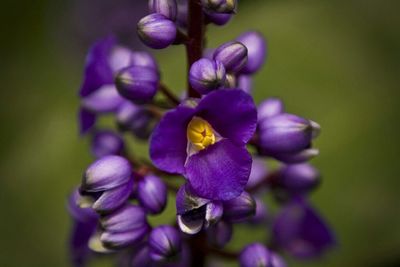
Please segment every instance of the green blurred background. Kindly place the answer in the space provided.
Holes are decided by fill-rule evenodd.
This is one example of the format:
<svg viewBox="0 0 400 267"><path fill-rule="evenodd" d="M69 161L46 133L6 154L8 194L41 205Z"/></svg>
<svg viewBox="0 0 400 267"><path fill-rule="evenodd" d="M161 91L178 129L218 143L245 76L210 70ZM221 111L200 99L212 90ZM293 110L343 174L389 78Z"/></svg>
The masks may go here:
<svg viewBox="0 0 400 267"><path fill-rule="evenodd" d="M230 24L221 28L209 27L209 45L214 46L233 38L243 31L250 28L263 32L269 41L269 55L267 64L255 79L255 97L257 101L269 96L278 96L284 99L289 111L313 119L322 125L323 132L316 144L322 154L313 162L324 174L322 186L312 197L313 203L330 222L338 236L339 246L319 261L305 263L291 262L291 266L352 266L383 267L400 266L400 219L399 196L400 184L397 170L399 166L399 110L400 30L399 1L357 0L342 1L300 0L242 0L238 14ZM82 172L91 160L86 140L79 138L77 132L76 114L78 105L77 92L81 79L85 52L90 35L84 41L81 33L76 34L77 26L70 28L72 1L21 1L3 0L1 7L0 75L2 84L0 110L1 125L0 134L0 267L18 267L27 266L48 267L68 266L66 254L66 240L71 223L65 209L65 198L73 186L79 183ZM171 48L157 54L167 84L177 90L184 87L184 75L185 64L183 48ZM109 266L109 262L92 264L94 266ZM135 35L135 21L132 21L132 35Z"/></svg>

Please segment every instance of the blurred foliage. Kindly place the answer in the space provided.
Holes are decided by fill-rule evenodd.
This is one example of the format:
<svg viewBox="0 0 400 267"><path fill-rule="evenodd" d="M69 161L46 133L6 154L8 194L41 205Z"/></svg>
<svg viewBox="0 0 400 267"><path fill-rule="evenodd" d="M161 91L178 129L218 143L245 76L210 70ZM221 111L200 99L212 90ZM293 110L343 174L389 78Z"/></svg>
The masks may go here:
<svg viewBox="0 0 400 267"><path fill-rule="evenodd" d="M265 34L269 43L268 65L256 76L254 93L257 101L269 96L278 96L284 99L289 111L313 119L322 125L323 132L316 145L322 152L314 162L324 175L323 185L312 197L314 204L337 231L339 247L316 262L297 263L292 260L290 266L382 266L399 266L400 227L399 196L400 181L398 175L399 124L398 117L400 50L400 22L398 1L339 1L300 0L243 1L238 14L230 24L221 28L209 27L209 45L215 46L238 35L251 27ZM64 1L18 1L4 0L1 9L1 57L0 72L2 84L0 111L1 124L0 139L0 197L1 221L0 265L5 267L36 266L41 267L68 266L66 255L66 244L70 223L65 207L65 197L79 181L85 167L91 161L86 140L80 139L77 134L76 113L78 104L77 93L83 68L84 50L76 46L77 42L60 22L68 20L68 3ZM177 91L184 88L185 78L182 73L186 69L183 48L172 48L156 53L162 67L164 81ZM234 237L248 242L260 235L259 231L251 235L239 231ZM110 266L109 262L98 262L92 266ZM132 22L132 35L136 27Z"/></svg>

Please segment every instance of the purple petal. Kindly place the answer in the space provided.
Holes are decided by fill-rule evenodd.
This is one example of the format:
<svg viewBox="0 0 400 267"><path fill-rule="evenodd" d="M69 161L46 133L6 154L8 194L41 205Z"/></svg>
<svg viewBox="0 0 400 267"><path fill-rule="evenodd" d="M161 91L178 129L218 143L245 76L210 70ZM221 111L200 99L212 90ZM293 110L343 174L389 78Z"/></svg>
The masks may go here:
<svg viewBox="0 0 400 267"><path fill-rule="evenodd" d="M307 161L315 157L319 154L319 150L314 148L307 148L309 149L305 149L298 152L290 153L274 153L272 156L278 160L289 164L295 163L299 163Z"/></svg>
<svg viewBox="0 0 400 267"><path fill-rule="evenodd" d="M81 87L80 92L80 96L84 97L90 94L96 90L103 85L113 83L113 73L111 68L109 64L109 56L112 48L115 44L115 38L110 37L97 41L93 46L92 46L86 58L86 61L84 73L84 80Z"/></svg>
<svg viewBox="0 0 400 267"><path fill-rule="evenodd" d="M80 134L83 135L89 132L95 124L96 120L96 114L93 113L83 108L82 107L79 111L79 124Z"/></svg>
<svg viewBox="0 0 400 267"><path fill-rule="evenodd" d="M149 230L149 226L148 225L144 225L144 226L137 229L135 229L131 231L118 233L108 232L104 232L102 233L100 238L102 243L108 248L121 248L135 243L139 241L145 237Z"/></svg>
<svg viewBox="0 0 400 267"><path fill-rule="evenodd" d="M80 267L85 266L88 259L90 255L90 250L88 246L89 239L95 231L97 224L97 220L90 220L92 221L80 222L74 222L74 223L69 243L69 253L70 259L74 267Z"/></svg>
<svg viewBox="0 0 400 267"><path fill-rule="evenodd" d="M207 227L216 223L220 220L223 214L223 205L221 201L214 201L209 203L208 203L206 207L205 219L206 225L205 223L205 227Z"/></svg>
<svg viewBox="0 0 400 267"><path fill-rule="evenodd" d="M323 252L335 244L335 239L333 234L327 225L323 220L308 204L304 199L296 198L286 205L276 219L273 228L273 232L274 238L278 245L286 249L292 255L299 258L311 258L320 256Z"/></svg>
<svg viewBox="0 0 400 267"><path fill-rule="evenodd" d="M187 126L194 114L194 109L184 106L179 106L174 110L167 112L154 130L150 142L150 156L154 164L160 169L172 173L184 173L184 166L186 159L187 138L186 134Z"/></svg>
<svg viewBox="0 0 400 267"><path fill-rule="evenodd" d="M125 232L129 231L143 227L146 223L146 215L144 211L141 207L133 205L127 205L110 214L106 216L101 219L101 224L104 229L109 232Z"/></svg>
<svg viewBox="0 0 400 267"><path fill-rule="evenodd" d="M235 145L230 141L226 139L220 141L190 157L186 165L186 176L192 186L195 193L200 196L208 199L217 200L228 200L237 197L242 193L250 175L252 159L245 147L239 147Z"/></svg>
<svg viewBox="0 0 400 267"><path fill-rule="evenodd" d="M128 160L120 156L112 155L108 155L110 156L105 156L97 160L88 167L84 175L81 188L85 191L90 192L97 192L112 189L128 182L131 177L131 166Z"/></svg>
<svg viewBox="0 0 400 267"><path fill-rule="evenodd" d="M162 261L166 259L170 258L180 253L182 247L182 243L179 232L174 228L170 226L166 225L162 225L153 229L149 237L150 257L155 261Z"/></svg>
<svg viewBox="0 0 400 267"><path fill-rule="evenodd" d="M242 251L240 255L240 266L243 267L271 267L270 263L271 259L271 254L269 250L263 245L260 243L252 243L254 244L247 245Z"/></svg>
<svg viewBox="0 0 400 267"><path fill-rule="evenodd" d="M94 113L104 113L116 111L117 109L124 100L120 95L116 89L115 85L111 84L106 84L108 85L104 85L97 90L86 96L82 100L81 104L83 108Z"/></svg>
<svg viewBox="0 0 400 267"><path fill-rule="evenodd" d="M238 144L246 144L255 132L257 121L257 113L255 105L251 96L241 90L233 89L224 89L216 91L210 93L201 100L197 108L198 115L210 123L215 130L223 137L227 138Z"/></svg>
<svg viewBox="0 0 400 267"><path fill-rule="evenodd" d="M187 183L180 187L180 188L177 194L176 199L176 206L177 214L184 214L192 210L197 209L209 203L211 201L210 200L197 196L193 191L193 190L190 185L190 184Z"/></svg>
<svg viewBox="0 0 400 267"><path fill-rule="evenodd" d="M221 221L207 229L207 232L208 240L212 245L217 247L220 248L224 247L231 239L232 238L233 228L231 224L224 221Z"/></svg>
<svg viewBox="0 0 400 267"><path fill-rule="evenodd" d="M95 211L91 208L90 207L86 208L83 208L78 205L80 198L82 197L79 192L79 190L77 187L70 195L68 199L67 207L70 215L74 218L74 220L82 222L89 222L95 220L97 220L98 216Z"/></svg>
<svg viewBox="0 0 400 267"><path fill-rule="evenodd" d="M224 220L235 223L244 221L249 220L255 216L256 210L256 203L253 197L247 192L243 192L240 196L230 200L224 202Z"/></svg>
<svg viewBox="0 0 400 267"><path fill-rule="evenodd" d="M100 130L95 133L92 140L91 149L92 154L97 158L99 158L108 155L120 155L124 148L124 142L121 136L109 130Z"/></svg>
<svg viewBox="0 0 400 267"><path fill-rule="evenodd" d="M167 188L165 184L159 177L152 175L148 175L141 179L138 184L137 195L139 202L149 213L153 214L157 214L163 211L166 205L167 201Z"/></svg>
<svg viewBox="0 0 400 267"><path fill-rule="evenodd" d="M267 118L269 118L283 113L284 111L284 105L281 99L277 98L268 98L260 103L258 107L258 120L261 121Z"/></svg>
<svg viewBox="0 0 400 267"><path fill-rule="evenodd" d="M104 213L112 211L116 209L126 202L126 201L130 196L133 190L133 179L130 179L127 183L113 189L105 191L102 194L95 202L93 205L93 209L95 210L99 213Z"/></svg>

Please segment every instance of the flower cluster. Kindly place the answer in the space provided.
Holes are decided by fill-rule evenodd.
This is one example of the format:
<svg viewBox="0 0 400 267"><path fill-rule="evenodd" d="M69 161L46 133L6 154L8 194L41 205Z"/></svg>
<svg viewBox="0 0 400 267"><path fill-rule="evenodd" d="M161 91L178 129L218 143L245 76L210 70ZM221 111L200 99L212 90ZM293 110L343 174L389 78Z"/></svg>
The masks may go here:
<svg viewBox="0 0 400 267"><path fill-rule="evenodd" d="M256 106L252 97L252 76L262 68L267 55L267 44L262 35L255 31L249 31L205 53L204 40L205 27L210 24L225 25L237 11L237 0L190 0L178 2L174 0L149 0L149 14L138 22L137 32L144 44L155 49L162 49L172 45L185 45L189 63L187 77L188 89L183 98L178 98L162 81L158 65L149 52L134 51L119 45L114 37L107 37L93 44L86 59L83 83L80 89L80 107L79 118L80 134L91 136L91 151L95 159L84 172L80 186L73 191L68 202L68 208L74 221L70 247L71 258L75 266L83 266L89 258L103 254L116 255L118 266L201 266L212 265L215 258L238 260L243 267L286 267L283 256L287 254L299 259L317 257L335 243L334 236L324 221L308 203L307 197L320 183L320 173L307 161L318 154L318 150L312 147L312 140L318 136L320 128L317 122L286 112L282 101L277 98L266 99ZM248 244L240 251L226 250L237 224L262 227L269 232L264 241ZM148 217L163 213L167 204L168 191L175 195L176 213L172 224L154 225ZM139 141L149 143L149 159L129 150L126 141L127 135L132 135ZM267 208L265 195L279 204L279 211L273 211ZM101 127L101 117L110 116L116 127ZM279 164L267 165L272 159Z"/></svg>

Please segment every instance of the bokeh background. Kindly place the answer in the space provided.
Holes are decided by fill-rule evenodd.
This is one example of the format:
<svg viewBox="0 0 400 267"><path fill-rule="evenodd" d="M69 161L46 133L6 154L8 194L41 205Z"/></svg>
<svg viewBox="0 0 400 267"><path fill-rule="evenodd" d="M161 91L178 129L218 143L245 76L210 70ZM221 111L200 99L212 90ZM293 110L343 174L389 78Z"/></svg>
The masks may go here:
<svg viewBox="0 0 400 267"><path fill-rule="evenodd" d="M225 28L209 27L209 45L214 46L233 38L246 29L258 29L269 39L269 61L255 79L255 97L258 103L264 97L277 96L283 98L289 111L313 119L322 125L323 132L316 144L322 154L312 162L324 173L322 186L312 196L313 203L327 219L336 231L339 243L337 248L315 262L291 262L291 266L400 267L400 213L399 140L400 30L399 2L371 0L326 1L314 0L241 0L237 16ZM144 6L141 0L82 0L68 1L54 0L22 1L1 0L0 16L0 71L1 82L0 99L0 267L59 267L68 266L66 245L70 222L65 206L66 195L80 180L83 170L91 161L87 141L78 137L76 118L78 103L77 92L81 79L84 57L90 42L112 30L116 31L123 41L137 48L135 25ZM185 84L184 70L185 64L183 48L172 48L156 54L164 73L164 81L178 92ZM91 266L110 266L109 262L98 262Z"/></svg>

